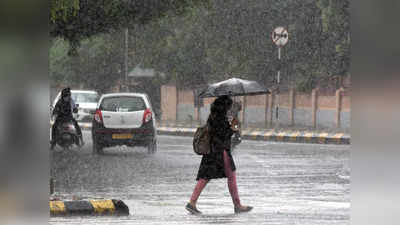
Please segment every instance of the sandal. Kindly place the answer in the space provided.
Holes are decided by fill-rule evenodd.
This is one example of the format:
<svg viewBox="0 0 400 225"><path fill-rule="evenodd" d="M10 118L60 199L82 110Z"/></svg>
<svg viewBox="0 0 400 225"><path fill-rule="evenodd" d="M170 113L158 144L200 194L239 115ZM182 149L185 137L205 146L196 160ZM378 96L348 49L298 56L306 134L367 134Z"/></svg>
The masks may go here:
<svg viewBox="0 0 400 225"><path fill-rule="evenodd" d="M240 207L235 206L234 208L234 212L237 214L239 213L243 213L251 211L253 208L252 206L248 206Z"/></svg>
<svg viewBox="0 0 400 225"><path fill-rule="evenodd" d="M202 214L201 211L200 211L195 207L193 207L190 203L187 203L186 207L185 205L185 209L189 211L190 213L195 214Z"/></svg>

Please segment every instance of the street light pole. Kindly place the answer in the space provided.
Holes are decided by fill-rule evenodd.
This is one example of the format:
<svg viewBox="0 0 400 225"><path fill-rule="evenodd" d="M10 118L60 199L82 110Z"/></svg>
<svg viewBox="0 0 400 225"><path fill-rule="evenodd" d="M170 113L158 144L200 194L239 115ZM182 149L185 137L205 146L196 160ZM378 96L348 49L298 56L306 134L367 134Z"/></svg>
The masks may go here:
<svg viewBox="0 0 400 225"><path fill-rule="evenodd" d="M125 40L124 57L124 64L125 80L124 78L125 86L125 91L129 92L128 83L128 44L129 32L127 27L125 30Z"/></svg>

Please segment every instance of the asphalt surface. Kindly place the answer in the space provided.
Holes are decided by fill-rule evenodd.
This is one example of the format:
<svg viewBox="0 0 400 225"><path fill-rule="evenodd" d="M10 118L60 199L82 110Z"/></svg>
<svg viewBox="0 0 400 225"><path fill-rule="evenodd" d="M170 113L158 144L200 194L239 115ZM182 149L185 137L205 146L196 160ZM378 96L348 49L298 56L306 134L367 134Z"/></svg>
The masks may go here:
<svg viewBox="0 0 400 225"><path fill-rule="evenodd" d="M246 205L251 205L255 208L249 213L235 215L227 186L226 179L213 180L207 185L198 201L198 207L204 214L200 216L195 216L188 213L184 208L189 199L195 185L195 180L201 157L194 154L191 145L192 139L187 137L158 136L158 152L150 156L145 148L133 148L121 147L105 149L105 155L93 155L91 149L90 132L84 131L86 143L85 148L66 151L56 150L50 154L51 160L51 175L56 181L55 185L56 195L63 199L121 199L130 207L130 216L118 217L50 217L50 224L217 224L280 224L284 225L297 224L349 224L350 204L350 169L349 165L350 145L293 144L259 141L243 141L234 152L234 159L236 164L238 185L241 202Z"/></svg>

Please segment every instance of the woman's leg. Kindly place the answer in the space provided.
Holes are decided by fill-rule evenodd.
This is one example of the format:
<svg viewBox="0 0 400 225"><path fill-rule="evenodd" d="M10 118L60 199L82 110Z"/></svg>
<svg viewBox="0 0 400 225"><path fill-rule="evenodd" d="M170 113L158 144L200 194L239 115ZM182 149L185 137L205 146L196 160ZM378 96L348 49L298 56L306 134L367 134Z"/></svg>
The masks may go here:
<svg viewBox="0 0 400 225"><path fill-rule="evenodd" d="M239 197L236 179L236 175L235 171L232 171L230 160L227 152L225 150L224 152L224 167L225 173L228 179L228 185L229 191L231 195L233 203L236 206L241 206Z"/></svg>
<svg viewBox="0 0 400 225"><path fill-rule="evenodd" d="M203 179L199 179L192 194L190 201L190 205L191 203L194 207L195 206L200 195L202 191L208 182L210 180Z"/></svg>

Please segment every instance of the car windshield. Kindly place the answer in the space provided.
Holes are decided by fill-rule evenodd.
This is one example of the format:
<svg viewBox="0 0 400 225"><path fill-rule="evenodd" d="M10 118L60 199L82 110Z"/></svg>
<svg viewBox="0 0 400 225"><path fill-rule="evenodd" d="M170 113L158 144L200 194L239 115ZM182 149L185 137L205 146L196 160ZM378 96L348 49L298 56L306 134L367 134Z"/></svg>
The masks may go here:
<svg viewBox="0 0 400 225"><path fill-rule="evenodd" d="M111 97L103 99L100 108L102 111L121 112L129 112L145 110L146 106L142 98L138 97L130 97L125 96L121 97Z"/></svg>
<svg viewBox="0 0 400 225"><path fill-rule="evenodd" d="M94 93L72 93L71 96L75 103L97 103L99 98L98 94Z"/></svg>

